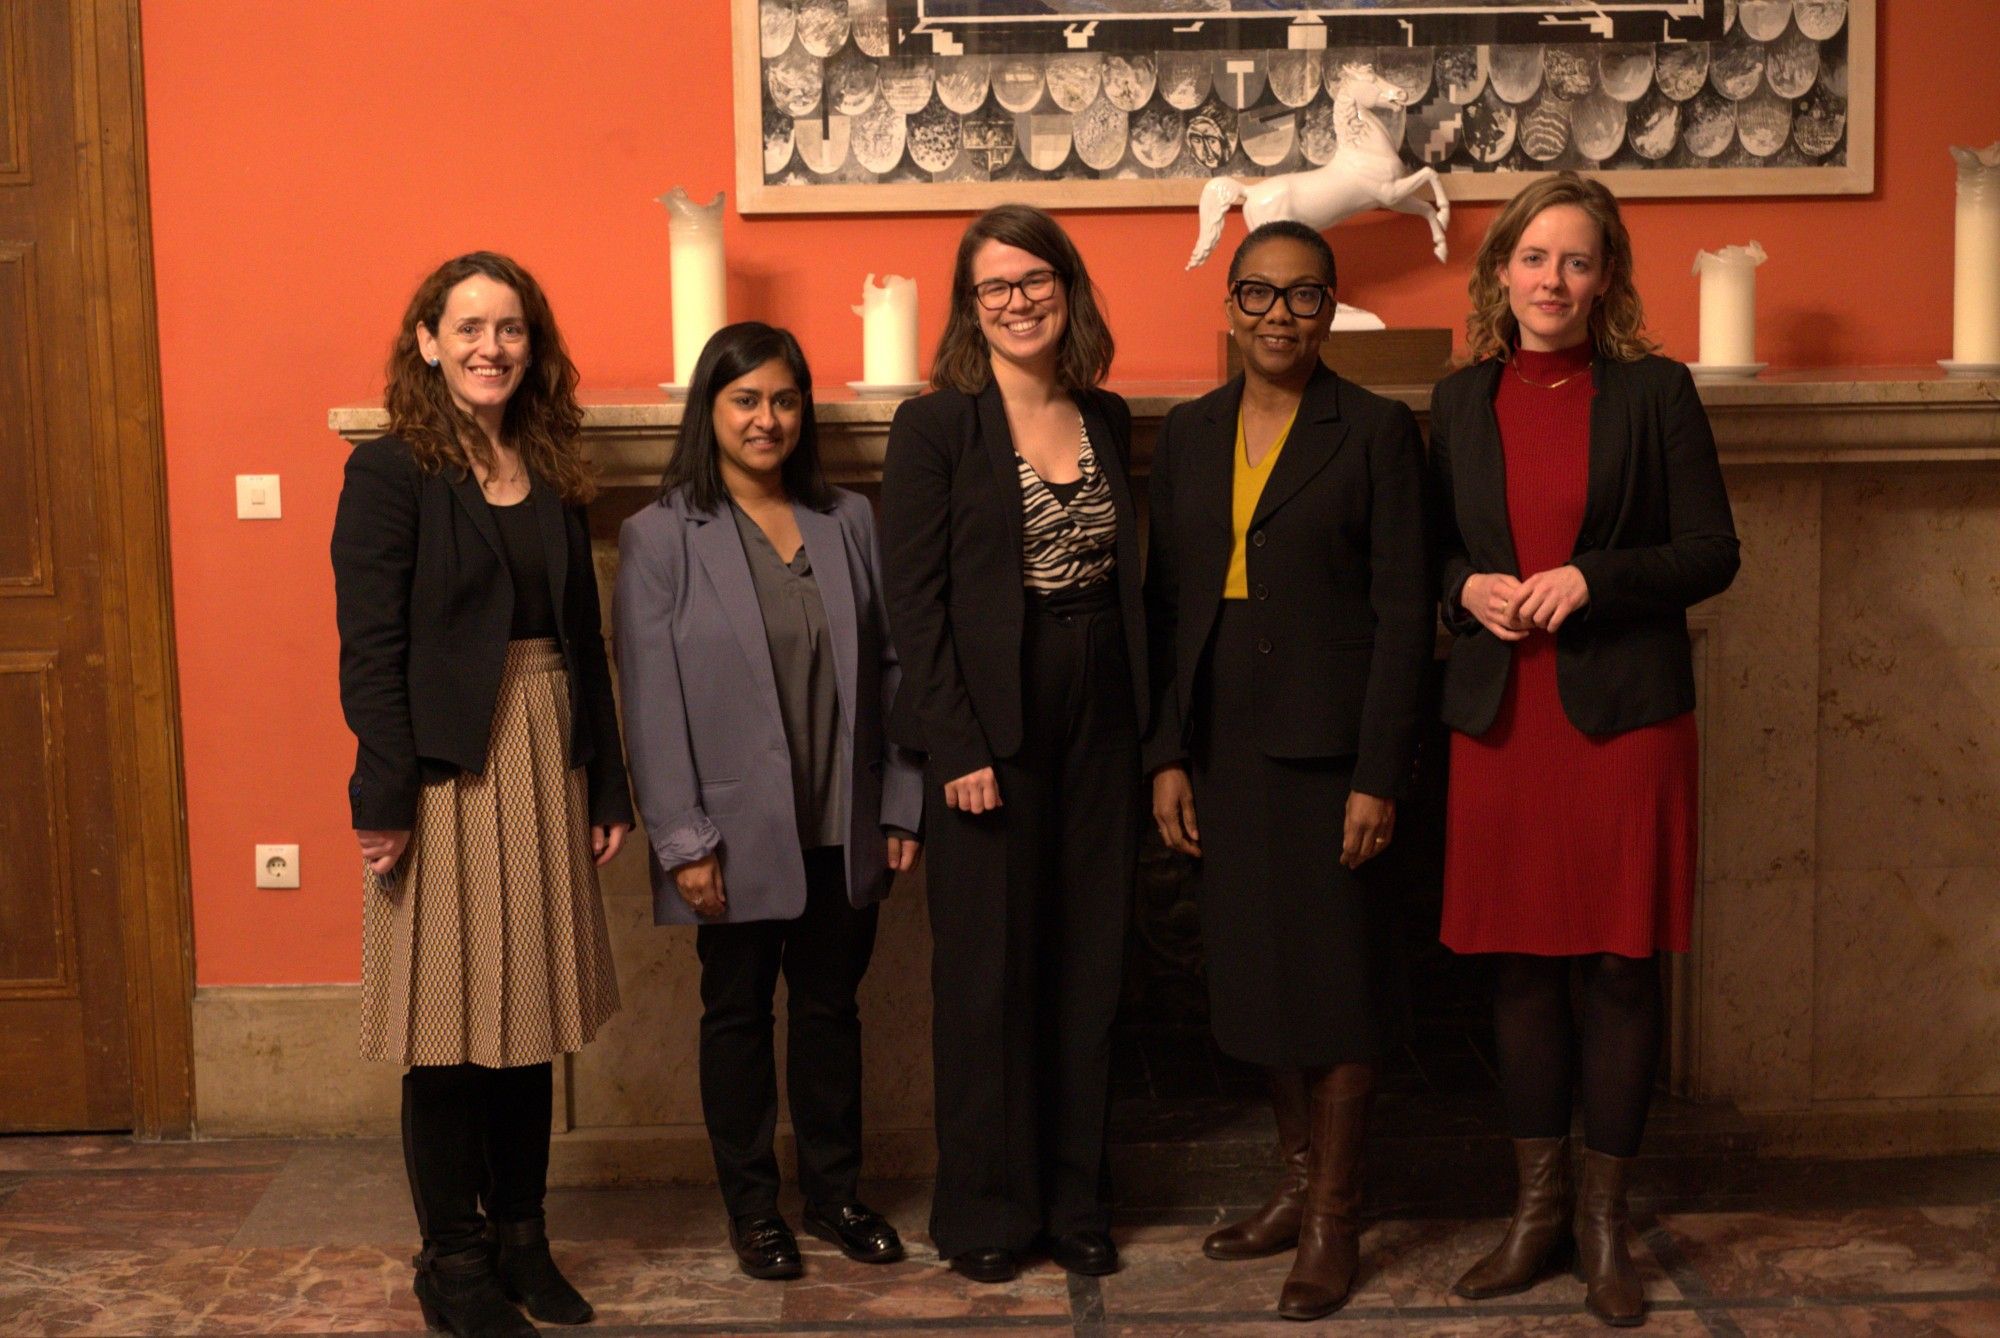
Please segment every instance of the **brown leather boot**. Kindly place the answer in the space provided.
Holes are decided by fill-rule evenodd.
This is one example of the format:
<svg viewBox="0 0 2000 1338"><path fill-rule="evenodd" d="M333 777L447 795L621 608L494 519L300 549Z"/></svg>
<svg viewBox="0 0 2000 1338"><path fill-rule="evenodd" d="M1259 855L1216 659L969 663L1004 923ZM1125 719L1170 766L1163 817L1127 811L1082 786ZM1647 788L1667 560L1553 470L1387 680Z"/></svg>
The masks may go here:
<svg viewBox="0 0 2000 1338"><path fill-rule="evenodd" d="M1524 1292L1550 1271L1561 1266L1573 1245L1568 1142L1566 1138L1513 1139L1517 1171L1517 1202L1504 1239L1456 1282L1454 1292L1467 1299L1482 1300Z"/></svg>
<svg viewBox="0 0 2000 1338"><path fill-rule="evenodd" d="M1271 1101L1277 1126L1277 1140L1284 1167L1281 1178L1264 1205L1248 1217L1224 1226L1207 1236L1202 1245L1203 1253L1212 1260L1227 1261L1261 1258L1293 1248L1297 1243L1306 1188L1310 1123L1304 1075L1299 1070L1267 1069Z"/></svg>
<svg viewBox="0 0 2000 1338"><path fill-rule="evenodd" d="M1345 1064L1327 1071L1312 1084L1309 1097L1310 1124L1307 1185L1302 1212L1297 1255L1281 1291L1277 1312L1286 1319L1316 1320L1338 1309L1346 1300L1359 1268L1360 1161L1373 1068L1364 1064Z"/></svg>
<svg viewBox="0 0 2000 1338"><path fill-rule="evenodd" d="M1585 1307L1607 1326L1630 1327L1643 1324L1644 1305L1643 1288L1625 1242L1628 1221L1626 1178L1632 1159L1612 1156L1584 1148L1581 1183L1577 1201L1574 1228L1579 1267L1587 1288Z"/></svg>

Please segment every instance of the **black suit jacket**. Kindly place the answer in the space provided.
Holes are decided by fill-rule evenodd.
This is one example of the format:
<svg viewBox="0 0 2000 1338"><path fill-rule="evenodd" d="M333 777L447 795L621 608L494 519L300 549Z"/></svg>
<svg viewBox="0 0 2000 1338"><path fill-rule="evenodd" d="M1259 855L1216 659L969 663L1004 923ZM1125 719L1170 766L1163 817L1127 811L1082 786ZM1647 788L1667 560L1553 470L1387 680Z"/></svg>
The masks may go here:
<svg viewBox="0 0 2000 1338"><path fill-rule="evenodd" d="M1596 359L1590 421L1587 506L1571 560L1586 579L1590 602L1557 633L1558 688L1567 718L1584 733L1608 736L1693 710L1695 691L1685 609L1728 588L1739 566L1739 547L1710 425L1686 366L1649 355L1635 362ZM1468 576L1479 572L1519 575L1507 509L1503 454L1493 402L1504 363L1488 359L1461 369L1439 382L1433 397L1430 452L1434 527L1439 543L1444 620L1455 636L1444 685L1443 720L1454 729L1477 736L1491 727L1513 660L1512 649L1464 612L1458 597Z"/></svg>
<svg viewBox="0 0 2000 1338"><path fill-rule="evenodd" d="M1022 557L1024 511L1015 453L1000 391L992 384L977 396L942 389L901 404L890 429L881 492L885 595L903 678L888 724L893 742L930 754L935 773L950 779L971 773L1015 752L1022 741L1021 643L1025 604ZM1121 396L1095 389L1073 393L1112 493L1117 516L1117 583L1132 674L1136 716L1143 731L1147 715L1146 658L1139 537L1129 479L1130 413Z"/></svg>
<svg viewBox="0 0 2000 1338"><path fill-rule="evenodd" d="M499 531L475 478L422 472L406 443L392 436L357 445L348 460L331 543L340 636L340 688L344 714L359 746L349 794L356 829L401 830L413 826L420 784L464 771L483 772L513 612L513 586ZM632 822L632 808L621 752L588 533L581 508L563 506L553 487L536 478L528 501L539 522L571 695L570 765L587 767L592 823Z"/></svg>
<svg viewBox="0 0 2000 1338"><path fill-rule="evenodd" d="M1250 596L1245 606L1259 636L1256 719L1214 722L1216 728L1248 733L1267 756L1286 758L1354 756L1353 789L1382 797L1402 797L1408 788L1436 625L1424 512L1422 446L1414 416L1405 405L1376 395L1321 367L1307 387L1293 427L1253 514L1246 551ZM1155 706L1144 759L1149 772L1187 756L1196 688L1220 608L1233 542L1232 507L1236 430L1245 381L1239 376L1201 399L1173 409L1162 426L1152 461L1147 599Z"/></svg>

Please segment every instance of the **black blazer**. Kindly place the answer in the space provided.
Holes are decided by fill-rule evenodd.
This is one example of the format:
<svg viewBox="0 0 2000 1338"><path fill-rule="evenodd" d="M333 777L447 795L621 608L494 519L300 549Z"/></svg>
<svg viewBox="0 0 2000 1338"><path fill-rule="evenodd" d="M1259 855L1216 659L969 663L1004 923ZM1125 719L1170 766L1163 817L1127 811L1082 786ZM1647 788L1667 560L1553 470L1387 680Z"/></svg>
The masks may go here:
<svg viewBox="0 0 2000 1338"><path fill-rule="evenodd" d="M1688 712L1696 701L1685 609L1728 588L1739 566L1739 547L1711 429L1687 367L1657 355L1626 363L1600 357L1594 362L1586 509L1572 559L1588 583L1589 603L1557 633L1558 688L1565 712L1577 729L1596 736L1623 732ZM1491 727L1513 660L1511 645L1491 635L1463 610L1458 599L1466 578L1477 572L1519 575L1507 512L1503 456L1493 401L1504 364L1486 359L1441 380L1433 395L1430 450L1433 522L1441 558L1441 592L1446 625L1455 635L1445 680L1442 717L1452 728L1476 736Z"/></svg>
<svg viewBox="0 0 2000 1338"><path fill-rule="evenodd" d="M1424 680L1433 652L1436 622L1424 513L1422 440L1409 407L1370 392L1321 367L1306 388L1293 428L1253 514L1246 555L1250 593L1246 606L1259 636L1255 719L1215 723L1217 728L1246 732L1266 755L1279 758L1354 757L1353 789L1380 797L1402 797L1407 791L1422 714ZM1150 544L1146 587L1155 705L1144 757L1148 772L1187 757L1197 683L1221 605L1233 543L1232 508L1236 432L1245 379L1241 376L1167 415L1156 444L1150 486Z"/></svg>
<svg viewBox="0 0 2000 1338"><path fill-rule="evenodd" d="M513 587L499 531L475 478L419 470L407 443L392 436L357 445L348 458L331 544L340 637L340 688L344 715L359 744L349 792L355 828L399 831L413 826L420 784L465 771L483 773L513 612ZM569 676L572 716L569 765L587 767L591 823L632 822L588 533L581 508L564 506L552 487L536 478L528 501L540 524L559 636Z"/></svg>
<svg viewBox="0 0 2000 1338"><path fill-rule="evenodd" d="M1022 565L1024 510L1013 444L1000 391L991 384L977 396L943 389L902 403L890 428L881 490L885 596L903 678L889 721L890 736L898 745L929 753L934 773L949 779L971 773L1018 751L1022 736L1021 643L1026 602ZM1143 732L1147 715L1146 652L1138 529L1129 480L1130 412L1121 396L1095 389L1073 393L1112 494L1117 516L1116 577L1132 674L1136 717Z"/></svg>

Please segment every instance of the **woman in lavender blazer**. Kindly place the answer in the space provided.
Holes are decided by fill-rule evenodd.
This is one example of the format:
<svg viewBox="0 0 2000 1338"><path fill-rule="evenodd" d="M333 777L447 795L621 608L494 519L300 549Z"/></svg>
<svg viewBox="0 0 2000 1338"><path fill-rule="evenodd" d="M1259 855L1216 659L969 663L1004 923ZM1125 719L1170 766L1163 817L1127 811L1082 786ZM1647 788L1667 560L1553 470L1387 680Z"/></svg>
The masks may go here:
<svg viewBox="0 0 2000 1338"><path fill-rule="evenodd" d="M753 1277L789 1278L802 1272L795 1238L776 1209L779 1175L772 1143L777 1114L772 1001L780 969L788 982L788 1086L808 1228L862 1262L889 1262L903 1253L893 1226L857 1200L861 1136L860 1039L855 994L873 949L877 903L915 859L922 801L920 768L886 741L882 721L900 679L880 596L878 543L869 502L826 483L818 461L809 367L791 334L754 322L720 330L697 362L680 439L657 500L624 523L613 621L629 761L649 841L657 924L696 924L704 1009L699 1062L703 1108L740 1266Z"/></svg>

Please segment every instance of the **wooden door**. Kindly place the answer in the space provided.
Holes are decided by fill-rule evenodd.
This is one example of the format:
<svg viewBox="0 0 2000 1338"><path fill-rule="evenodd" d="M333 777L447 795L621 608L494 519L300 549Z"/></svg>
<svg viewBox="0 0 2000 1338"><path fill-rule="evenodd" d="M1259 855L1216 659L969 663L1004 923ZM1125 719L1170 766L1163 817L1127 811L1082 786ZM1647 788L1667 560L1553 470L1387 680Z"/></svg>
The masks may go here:
<svg viewBox="0 0 2000 1338"><path fill-rule="evenodd" d="M165 627L164 562L157 562L159 480L149 274L140 270L137 292L116 292L115 272L144 256L144 212L113 220L105 210L143 181L142 141L133 131L137 31L127 10L101 3L0 0L0 1130L139 1128L170 1132L186 1123L185 1113L158 1118L156 1009L188 994L184 983L159 995L149 902L184 907L184 838L161 845L147 809L178 808L173 718L156 710L161 669L171 709L171 660L133 639L135 626ZM159 725L166 726L168 792L158 790ZM131 508L151 498L154 521L130 533ZM108 45L115 79L107 91L101 58ZM160 877L177 886L158 898Z"/></svg>

